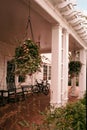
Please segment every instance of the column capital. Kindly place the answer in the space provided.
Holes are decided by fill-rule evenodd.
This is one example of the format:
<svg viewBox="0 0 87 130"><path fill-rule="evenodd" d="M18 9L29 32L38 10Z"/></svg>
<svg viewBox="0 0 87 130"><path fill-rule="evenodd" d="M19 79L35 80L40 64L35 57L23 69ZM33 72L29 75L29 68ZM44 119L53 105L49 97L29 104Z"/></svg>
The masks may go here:
<svg viewBox="0 0 87 130"><path fill-rule="evenodd" d="M53 28L57 29L61 29L62 31L63 27L58 23L54 25L53 24Z"/></svg>
<svg viewBox="0 0 87 130"><path fill-rule="evenodd" d="M81 51L87 52L87 49L85 48L83 48L78 51L82 52Z"/></svg>
<svg viewBox="0 0 87 130"><path fill-rule="evenodd" d="M69 34L67 30L68 29L63 28L63 34Z"/></svg>

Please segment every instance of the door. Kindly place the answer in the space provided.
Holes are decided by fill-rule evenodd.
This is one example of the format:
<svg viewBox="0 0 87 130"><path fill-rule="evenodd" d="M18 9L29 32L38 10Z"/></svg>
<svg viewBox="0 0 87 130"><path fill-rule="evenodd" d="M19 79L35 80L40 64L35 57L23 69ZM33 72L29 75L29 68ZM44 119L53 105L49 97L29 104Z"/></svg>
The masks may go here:
<svg viewBox="0 0 87 130"><path fill-rule="evenodd" d="M16 87L15 86L15 65L12 59L11 61L7 61L7 74L6 78L7 86L8 89Z"/></svg>

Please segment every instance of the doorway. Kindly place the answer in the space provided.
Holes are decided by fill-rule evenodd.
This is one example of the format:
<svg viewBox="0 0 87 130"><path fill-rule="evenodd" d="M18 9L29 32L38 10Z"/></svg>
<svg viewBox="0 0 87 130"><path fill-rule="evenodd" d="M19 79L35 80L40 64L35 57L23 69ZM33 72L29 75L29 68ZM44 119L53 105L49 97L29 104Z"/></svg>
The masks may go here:
<svg viewBox="0 0 87 130"><path fill-rule="evenodd" d="M15 87L15 65L13 61L14 60L9 60L11 61L7 61L7 76L6 77L7 89L10 89Z"/></svg>

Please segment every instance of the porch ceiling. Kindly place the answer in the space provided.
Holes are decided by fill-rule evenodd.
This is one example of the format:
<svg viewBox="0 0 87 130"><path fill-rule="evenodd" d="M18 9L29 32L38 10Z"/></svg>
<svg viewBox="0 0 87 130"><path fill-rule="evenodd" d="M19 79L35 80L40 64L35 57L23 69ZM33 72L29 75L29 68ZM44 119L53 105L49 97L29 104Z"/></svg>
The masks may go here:
<svg viewBox="0 0 87 130"><path fill-rule="evenodd" d="M29 2L29 0L8 0L8 2L7 2L4 0L0 0L0 41L2 41L8 43L14 43L12 42L16 40L14 39L20 39L24 34L25 28L24 24L26 23L26 19L28 15L21 5L22 4L26 4L28 8ZM82 40L87 47L87 28L86 26L87 22L81 12L76 11L73 7L74 7L75 3L75 1L73 4L72 0L67 1L61 0L43 0L46 2L50 2L51 5L54 6L55 10L59 10L62 15L72 27L78 35ZM43 9L37 4L36 0L31 0L31 7L36 11L48 21L52 24L57 23L57 21L53 18ZM69 48L70 50L75 49L80 49L81 47L81 45L75 40L71 34L69 36L70 47ZM15 9L16 1L20 3L20 7L18 6L17 5ZM15 20L12 13L14 13L15 17L17 12L18 15ZM20 25L19 20L21 21L21 27ZM20 10L18 10L16 9L20 8ZM11 11L11 10L15 10L12 12ZM10 10L9 8L10 6ZM20 33L21 31L21 35Z"/></svg>
<svg viewBox="0 0 87 130"><path fill-rule="evenodd" d="M22 34L23 36L24 28L25 28L24 23L25 19L24 21L24 15L23 17L24 13L25 13L26 16L25 10L24 12L24 9L22 9L22 4L17 4L21 2L19 0L17 3L17 0L7 0L9 1L4 0L0 0L0 41L2 41L2 44L4 42L8 44L13 44L13 43L15 44L18 37L19 40ZM21 21L20 23L18 22ZM21 35L20 33L21 31Z"/></svg>
<svg viewBox="0 0 87 130"><path fill-rule="evenodd" d="M0 41L4 42L8 44L10 44L17 45L17 41L19 38L19 40L23 38L26 32L26 28L27 20L29 14L29 0L7 0L9 1L4 0L0 0ZM45 12L47 11L45 11L33 0L30 1L31 3L30 7L31 9L31 13L32 11L33 10L42 16L42 18L43 18L47 21L52 24L57 23L50 15ZM49 51L49 52L52 50L50 50L51 47L48 48L50 49L47 48L45 48L45 50L44 49L44 47L42 51ZM34 23L35 23L35 21L31 21ZM50 46L52 45L48 45Z"/></svg>

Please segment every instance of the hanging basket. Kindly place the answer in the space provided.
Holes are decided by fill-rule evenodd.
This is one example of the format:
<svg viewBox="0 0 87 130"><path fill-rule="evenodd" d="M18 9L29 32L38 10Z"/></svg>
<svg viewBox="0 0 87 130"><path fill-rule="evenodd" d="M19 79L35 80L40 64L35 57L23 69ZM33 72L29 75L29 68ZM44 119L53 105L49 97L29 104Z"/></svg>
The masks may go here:
<svg viewBox="0 0 87 130"><path fill-rule="evenodd" d="M69 74L71 78L79 75L80 71L81 71L82 63L79 61L70 61L69 64Z"/></svg>
<svg viewBox="0 0 87 130"><path fill-rule="evenodd" d="M16 67L15 73L19 75L24 75L28 74L31 75L36 72L39 71L40 71L41 64L42 62L41 57L39 51L39 46L31 40L25 40L24 43L19 46L15 49L15 54L14 59Z"/></svg>

